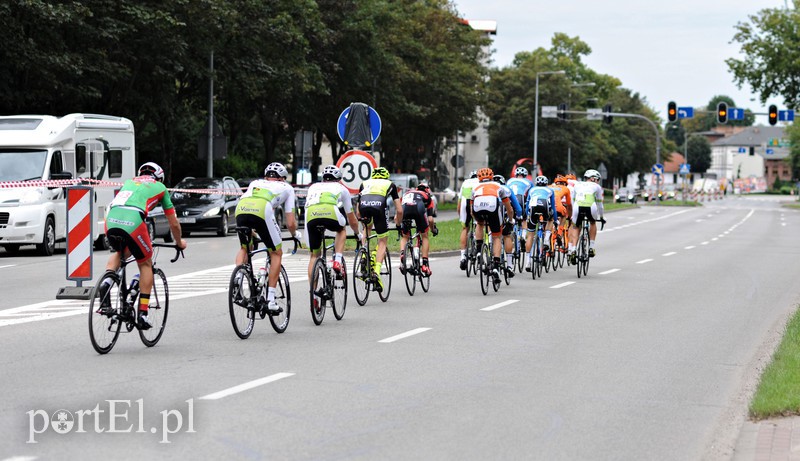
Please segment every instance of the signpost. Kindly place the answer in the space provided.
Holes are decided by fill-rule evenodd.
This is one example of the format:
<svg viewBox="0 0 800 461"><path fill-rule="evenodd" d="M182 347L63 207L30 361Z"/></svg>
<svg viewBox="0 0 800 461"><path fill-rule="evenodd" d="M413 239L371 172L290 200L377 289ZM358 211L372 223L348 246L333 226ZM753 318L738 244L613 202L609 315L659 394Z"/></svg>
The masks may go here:
<svg viewBox="0 0 800 461"><path fill-rule="evenodd" d="M779 121L788 122L790 122L794 120L794 110L779 110L778 113L778 117Z"/></svg>
<svg viewBox="0 0 800 461"><path fill-rule="evenodd" d="M728 108L728 120L744 120L745 110L741 108Z"/></svg>
<svg viewBox="0 0 800 461"><path fill-rule="evenodd" d="M663 164L659 163L657 163L653 165L651 169L653 174L656 176L660 176L663 174L664 168Z"/></svg>
<svg viewBox="0 0 800 461"><path fill-rule="evenodd" d="M347 152L341 157L337 163L337 167L342 171L342 184L352 193L357 193L361 184L365 181L370 178L372 170L378 166L376 161L370 153L358 150L352 150Z"/></svg>
<svg viewBox="0 0 800 461"><path fill-rule="evenodd" d="M685 118L693 118L693 111L694 111L693 107L679 107L677 112L678 114L678 118L682 119Z"/></svg>

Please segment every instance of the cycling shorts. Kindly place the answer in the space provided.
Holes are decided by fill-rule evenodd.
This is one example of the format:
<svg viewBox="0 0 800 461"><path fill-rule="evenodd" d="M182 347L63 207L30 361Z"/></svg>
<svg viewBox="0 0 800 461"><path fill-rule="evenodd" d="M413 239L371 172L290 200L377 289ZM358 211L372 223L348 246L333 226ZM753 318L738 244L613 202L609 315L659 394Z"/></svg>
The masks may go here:
<svg viewBox="0 0 800 461"><path fill-rule="evenodd" d="M279 227L274 217L274 213L272 207L267 207L264 211L265 219L255 214L241 213L236 216L236 222L238 227L247 227L255 231L268 250L273 251L278 251L281 247L282 241ZM251 242L249 238L245 241L245 237L240 232L239 236L240 242L243 248L248 248Z"/></svg>
<svg viewBox="0 0 800 461"><path fill-rule="evenodd" d="M493 236L498 236L501 232L501 228L500 209L494 211L482 210L474 212L476 222L483 224L489 227L490 231Z"/></svg>
<svg viewBox="0 0 800 461"><path fill-rule="evenodd" d="M405 226L406 222L413 222L416 227L417 231L421 234L428 230L428 225L427 212L424 203L419 202L414 204L410 204L403 205L403 233L406 235L410 235L411 229Z"/></svg>
<svg viewBox="0 0 800 461"><path fill-rule="evenodd" d="M338 232L344 229L343 223L338 220L330 218L315 218L306 222L306 243L309 249L314 252L320 251L323 243L323 236L326 229L334 232Z"/></svg>
<svg viewBox="0 0 800 461"><path fill-rule="evenodd" d="M538 204L533 206L530 210L530 214L529 218L527 222L527 230L535 230L536 224L539 220L540 215L545 223L553 219L550 207L544 205Z"/></svg>
<svg viewBox="0 0 800 461"><path fill-rule="evenodd" d="M126 207L112 207L109 211L106 219L105 232L113 249L119 252L123 252L127 248L139 263L140 262L151 258L153 252L151 240L144 217L145 212Z"/></svg>
<svg viewBox="0 0 800 461"><path fill-rule="evenodd" d="M459 220L462 224L464 228L469 227L472 221L472 214L467 210L471 210L471 200L462 198L460 202L459 211Z"/></svg>
<svg viewBox="0 0 800 461"><path fill-rule="evenodd" d="M388 232L388 220L386 211L386 207L367 206L366 207L362 201L359 206L360 219L367 224L373 224L376 233L379 238L385 237Z"/></svg>
<svg viewBox="0 0 800 461"><path fill-rule="evenodd" d="M592 204L591 207L586 207L582 206L578 207L573 207L573 214L572 219L573 223L577 226L581 225L584 219L588 219L592 223L599 219L596 204Z"/></svg>

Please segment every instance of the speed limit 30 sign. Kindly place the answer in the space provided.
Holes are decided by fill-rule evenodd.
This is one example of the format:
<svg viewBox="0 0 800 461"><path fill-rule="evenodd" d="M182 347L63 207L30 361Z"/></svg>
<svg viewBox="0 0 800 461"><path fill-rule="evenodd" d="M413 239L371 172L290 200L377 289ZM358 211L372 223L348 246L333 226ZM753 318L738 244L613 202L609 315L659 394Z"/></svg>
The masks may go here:
<svg viewBox="0 0 800 461"><path fill-rule="evenodd" d="M337 163L337 167L341 170L343 176L341 182L351 193L357 193L361 184L370 178L372 170L377 167L377 163L373 156L368 152L357 150L352 150L347 152L341 157Z"/></svg>

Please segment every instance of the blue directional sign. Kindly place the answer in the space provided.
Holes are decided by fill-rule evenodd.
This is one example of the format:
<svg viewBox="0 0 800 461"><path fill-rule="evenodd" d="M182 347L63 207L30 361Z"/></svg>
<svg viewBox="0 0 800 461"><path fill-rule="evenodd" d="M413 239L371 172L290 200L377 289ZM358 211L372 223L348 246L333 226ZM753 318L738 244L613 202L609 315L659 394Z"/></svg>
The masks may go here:
<svg viewBox="0 0 800 461"><path fill-rule="evenodd" d="M744 118L745 110L740 108L728 108L728 120L743 120Z"/></svg>
<svg viewBox="0 0 800 461"><path fill-rule="evenodd" d="M743 154L743 153L747 153L747 148L745 147L739 147L738 149L738 153Z"/></svg>
<svg viewBox="0 0 800 461"><path fill-rule="evenodd" d="M766 154L774 154L774 149L770 148L767 148L766 150Z"/></svg>
<svg viewBox="0 0 800 461"><path fill-rule="evenodd" d="M659 176L663 174L664 168L663 164L657 163L652 166L652 173L656 175L657 176Z"/></svg>
<svg viewBox="0 0 800 461"><path fill-rule="evenodd" d="M685 118L693 118L693 107L679 107L677 111L678 115L678 118L682 119Z"/></svg>
<svg viewBox="0 0 800 461"><path fill-rule="evenodd" d="M380 135L382 127L382 122L378 113L371 106L368 108L371 133L370 132L371 137L370 142L374 143ZM350 112L350 108L349 106L343 110L338 119L337 124L337 133L342 140L344 140L344 134L345 134L347 118Z"/></svg>
<svg viewBox="0 0 800 461"><path fill-rule="evenodd" d="M781 121L786 122L790 122L794 120L794 110L779 110L778 113L778 120Z"/></svg>
<svg viewBox="0 0 800 461"><path fill-rule="evenodd" d="M685 174L689 174L691 169L691 165L687 163L682 163L680 166L679 173L683 175Z"/></svg>

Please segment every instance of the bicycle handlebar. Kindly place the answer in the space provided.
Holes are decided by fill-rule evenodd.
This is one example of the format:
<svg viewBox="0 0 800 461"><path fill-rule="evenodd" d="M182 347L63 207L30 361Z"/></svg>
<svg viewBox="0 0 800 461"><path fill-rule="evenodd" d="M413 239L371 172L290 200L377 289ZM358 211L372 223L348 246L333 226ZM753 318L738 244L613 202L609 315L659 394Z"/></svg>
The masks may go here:
<svg viewBox="0 0 800 461"><path fill-rule="evenodd" d="M180 257L184 257L185 258L184 250L179 248L177 244L161 244L153 243L152 245L153 247L166 248L172 248L176 250L176 254L174 258L170 259L170 262L173 263L177 261Z"/></svg>

